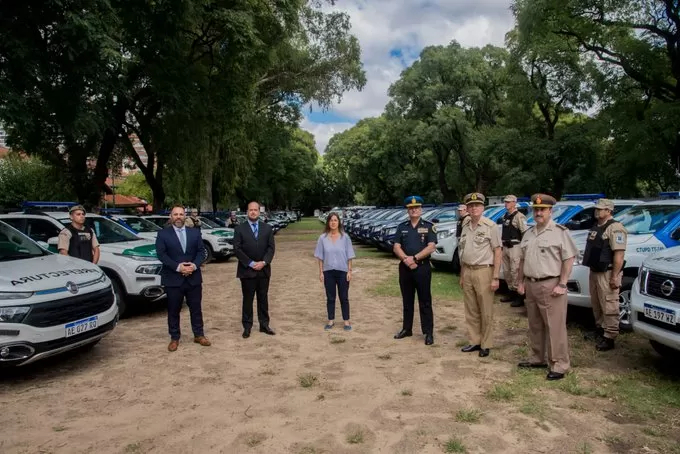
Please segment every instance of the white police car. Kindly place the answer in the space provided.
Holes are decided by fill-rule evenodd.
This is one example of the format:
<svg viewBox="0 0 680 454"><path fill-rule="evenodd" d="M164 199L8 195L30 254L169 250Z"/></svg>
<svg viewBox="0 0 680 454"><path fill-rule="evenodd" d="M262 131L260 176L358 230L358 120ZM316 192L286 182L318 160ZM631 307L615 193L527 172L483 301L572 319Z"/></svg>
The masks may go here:
<svg viewBox="0 0 680 454"><path fill-rule="evenodd" d="M47 244L40 245L6 223L0 221L0 312L0 367L23 365L73 349L92 346L114 329L118 320L118 309L110 281L102 270L92 263L71 257L51 253L45 249Z"/></svg>
<svg viewBox="0 0 680 454"><path fill-rule="evenodd" d="M165 298L165 289L161 286L160 275L162 265L156 255L154 242L140 238L121 225L105 217L87 213L85 224L94 229L100 244L100 258L98 264L111 280L118 301L120 313L124 315L127 305L138 301L142 302L157 301ZM38 202L26 204L24 212L0 215L0 220L6 222L36 241L44 241L52 252L57 252L58 234L70 221L67 211L46 211L36 210ZM70 202L46 206L50 202L40 202L40 207L53 210L69 206Z"/></svg>
<svg viewBox="0 0 680 454"><path fill-rule="evenodd" d="M638 274L639 269L644 259L651 254L680 244L680 199L668 199L642 203L621 212L614 217L626 228L628 233L627 246L624 257L625 263L620 294L620 329L626 331L631 329L630 312L630 296L633 283ZM591 307L589 288L589 268L581 264L587 238L587 231L580 234L573 234L574 240L579 252L567 284L569 304L584 307ZM672 197L671 193L662 193L661 197Z"/></svg>
<svg viewBox="0 0 680 454"><path fill-rule="evenodd" d="M661 355L669 359L677 361L680 357L680 247L673 247L651 255L645 258L640 269L639 277L634 282L631 293L631 320L634 331L649 339L652 346Z"/></svg>

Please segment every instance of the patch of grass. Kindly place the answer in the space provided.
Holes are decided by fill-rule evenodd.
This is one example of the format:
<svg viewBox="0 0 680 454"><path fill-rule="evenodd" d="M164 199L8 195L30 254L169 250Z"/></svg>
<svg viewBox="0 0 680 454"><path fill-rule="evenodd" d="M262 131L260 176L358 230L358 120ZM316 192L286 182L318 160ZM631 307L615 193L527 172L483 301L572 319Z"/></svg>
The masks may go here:
<svg viewBox="0 0 680 454"><path fill-rule="evenodd" d="M306 373L298 375L298 381L300 385L304 388L310 388L317 384L319 380L317 375L310 373Z"/></svg>
<svg viewBox="0 0 680 454"><path fill-rule="evenodd" d="M363 429L359 428L357 428L350 430L351 431L347 434L346 439L347 443L352 444L360 444L364 442L364 437L365 435Z"/></svg>
<svg viewBox="0 0 680 454"><path fill-rule="evenodd" d="M463 294L456 276L447 272L433 270L432 274L431 289L433 298L442 298L450 300L462 300ZM401 296L398 278L396 263L395 268L386 279L376 285L370 290L372 294L379 296L396 297Z"/></svg>
<svg viewBox="0 0 680 454"><path fill-rule="evenodd" d="M452 437L444 444L444 449L446 453L466 453L467 449L466 448L460 439L456 437Z"/></svg>
<svg viewBox="0 0 680 454"><path fill-rule="evenodd" d="M262 371L261 374L262 375L267 375L271 376L276 375L276 371L272 368L270 367L268 367Z"/></svg>
<svg viewBox="0 0 680 454"><path fill-rule="evenodd" d="M457 330L457 326L453 325L448 325L443 328L439 330L442 333L449 333L454 331Z"/></svg>
<svg viewBox="0 0 680 454"><path fill-rule="evenodd" d="M51 429L55 432L61 432L66 430L68 429L64 426L55 426Z"/></svg>
<svg viewBox="0 0 680 454"><path fill-rule="evenodd" d="M279 234L284 232L293 231L311 231L309 230L317 231L319 235L323 232L325 224L321 222L315 217L309 218L304 218L297 222L293 223L289 223L287 227L279 232Z"/></svg>
<svg viewBox="0 0 680 454"><path fill-rule="evenodd" d="M400 392L400 394L403 396L412 396L412 391L409 389L405 389Z"/></svg>
<svg viewBox="0 0 680 454"><path fill-rule="evenodd" d="M320 233L302 233L290 234L279 232L276 236L277 241L281 240L286 241L314 241L318 240Z"/></svg>
<svg viewBox="0 0 680 454"><path fill-rule="evenodd" d="M560 380L558 384L558 388L567 393L573 395L580 396L589 392L582 387L577 375L573 373L567 375L564 379Z"/></svg>
<svg viewBox="0 0 680 454"><path fill-rule="evenodd" d="M341 337L331 337L330 342L332 344L338 344L345 343L346 341L346 339Z"/></svg>
<svg viewBox="0 0 680 454"><path fill-rule="evenodd" d="M536 398L528 398L520 405L519 411L523 414L534 417L540 420L544 419L547 412L547 408L546 404L542 401Z"/></svg>
<svg viewBox="0 0 680 454"><path fill-rule="evenodd" d="M455 416L456 421L461 422L474 424L479 422L482 416L482 412L476 409L460 409Z"/></svg>
<svg viewBox="0 0 680 454"><path fill-rule="evenodd" d="M526 329L528 328L528 322L526 318L516 317L511 317L513 318L508 318L503 321L504 326L509 329L515 330Z"/></svg>
<svg viewBox="0 0 680 454"><path fill-rule="evenodd" d="M458 340L455 345L457 347L463 347L469 344L467 340Z"/></svg>
<svg viewBox="0 0 680 454"><path fill-rule="evenodd" d="M528 354L528 347L526 346L520 346L516 348L515 347L514 354L519 358L525 358Z"/></svg>
<svg viewBox="0 0 680 454"><path fill-rule="evenodd" d="M138 441L137 443L131 443L125 446L124 451L124 452L129 453L134 453L141 452L141 445Z"/></svg>
<svg viewBox="0 0 680 454"><path fill-rule="evenodd" d="M259 445L260 444L264 441L266 440L266 435L261 433L251 433L246 436L246 438L245 442L248 447L252 448Z"/></svg>
<svg viewBox="0 0 680 454"><path fill-rule="evenodd" d="M659 429L655 427L651 427L650 426L642 428L642 432L645 434L654 437L659 437L663 436L663 432Z"/></svg>
<svg viewBox="0 0 680 454"><path fill-rule="evenodd" d="M390 252L381 251L374 247L365 246L359 245L354 246L355 255L357 259L365 258L378 259L391 259L395 256Z"/></svg>
<svg viewBox="0 0 680 454"><path fill-rule="evenodd" d="M669 378L663 377L653 370L646 370L627 373L620 373L594 382L593 388L600 393L605 392L617 401L622 403L635 414L647 418L658 419L667 417L669 409L675 409L680 408L680 387Z"/></svg>
<svg viewBox="0 0 680 454"><path fill-rule="evenodd" d="M385 360L389 360L393 357L390 356L392 355L388 353L385 354L377 355L378 359Z"/></svg>
<svg viewBox="0 0 680 454"><path fill-rule="evenodd" d="M497 401L509 401L515 398L517 394L512 388L509 384L495 384L487 393L487 397L492 400Z"/></svg>
<svg viewBox="0 0 680 454"><path fill-rule="evenodd" d="M592 449L589 444L585 441L579 443L576 448L576 452L579 454L590 454L593 452Z"/></svg>

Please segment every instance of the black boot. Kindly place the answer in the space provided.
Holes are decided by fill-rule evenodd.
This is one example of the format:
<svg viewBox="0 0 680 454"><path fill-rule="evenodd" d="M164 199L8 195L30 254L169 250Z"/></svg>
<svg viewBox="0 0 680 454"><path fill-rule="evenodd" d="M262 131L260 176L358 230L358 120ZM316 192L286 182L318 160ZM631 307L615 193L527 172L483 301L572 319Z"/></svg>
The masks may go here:
<svg viewBox="0 0 680 454"><path fill-rule="evenodd" d="M604 337L603 336L596 346L596 350L599 351L606 351L611 350L615 348L615 340L610 338Z"/></svg>
<svg viewBox="0 0 680 454"><path fill-rule="evenodd" d="M514 302L519 295L514 291L509 291L509 293L501 298L500 301L505 303L506 302Z"/></svg>
<svg viewBox="0 0 680 454"><path fill-rule="evenodd" d="M521 307L525 305L525 301L524 303L525 298L524 295L515 294L517 295L510 305L512 307Z"/></svg>

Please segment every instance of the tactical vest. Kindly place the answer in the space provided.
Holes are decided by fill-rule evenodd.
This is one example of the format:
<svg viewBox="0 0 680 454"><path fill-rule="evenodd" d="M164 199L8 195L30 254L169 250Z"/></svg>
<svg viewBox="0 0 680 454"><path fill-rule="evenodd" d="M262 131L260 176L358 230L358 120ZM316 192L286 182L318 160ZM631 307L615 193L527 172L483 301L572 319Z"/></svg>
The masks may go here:
<svg viewBox="0 0 680 454"><path fill-rule="evenodd" d="M456 236L457 240L458 239L461 237L463 221L470 215L465 215L457 221Z"/></svg>
<svg viewBox="0 0 680 454"><path fill-rule="evenodd" d="M601 226L595 225L589 232L582 263L595 272L605 272L610 268L613 262L613 252L610 246L609 241L604 239L603 235L606 230L612 223L617 222L613 219L611 219Z"/></svg>
<svg viewBox="0 0 680 454"><path fill-rule="evenodd" d="M523 232L512 223L515 217L520 211L516 211L511 214L505 213L503 219L502 235L501 237L503 245L507 247L512 247L515 245L520 243L523 235Z"/></svg>
<svg viewBox="0 0 680 454"><path fill-rule="evenodd" d="M76 229L71 223L65 227L71 232L71 237L69 243L68 255L74 257L82 259L93 263L92 240L94 236L94 232L91 228L86 226L83 230Z"/></svg>

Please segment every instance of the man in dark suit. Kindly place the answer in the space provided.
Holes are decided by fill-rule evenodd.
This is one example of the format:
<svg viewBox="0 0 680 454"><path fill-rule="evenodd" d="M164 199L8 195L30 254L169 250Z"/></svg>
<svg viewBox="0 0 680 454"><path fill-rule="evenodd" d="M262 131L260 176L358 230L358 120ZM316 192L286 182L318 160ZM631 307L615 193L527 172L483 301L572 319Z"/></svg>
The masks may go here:
<svg viewBox="0 0 680 454"><path fill-rule="evenodd" d="M170 225L158 232L156 240L156 250L158 258L164 264L161 273L161 282L165 288L167 295L169 333L171 338L168 349L171 353L177 350L180 337L180 312L182 304L185 298L189 308L194 341L202 346L211 346L210 342L204 335L201 304L202 296L202 276L200 266L205 253L205 249L199 229L185 228L185 209L181 206L174 206L171 211L170 218Z"/></svg>
<svg viewBox="0 0 680 454"><path fill-rule="evenodd" d="M268 299L268 291L271 272L271 262L274 256L275 248L273 229L265 223L259 221L260 207L259 202L250 202L248 206L247 215L249 220L236 226L234 238L234 252L239 262L237 268L237 278L241 279L242 292L243 296L242 310L243 338L249 338L253 322L253 300L257 293L257 308L260 331L269 335L276 334L269 326Z"/></svg>

